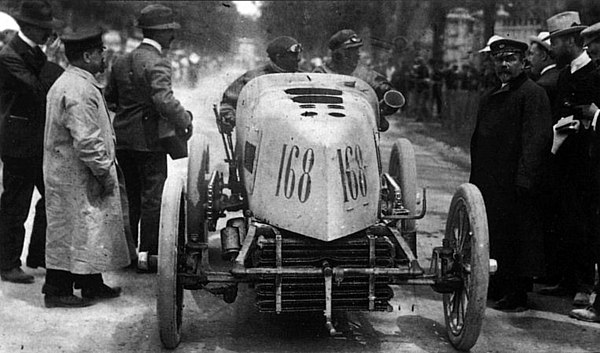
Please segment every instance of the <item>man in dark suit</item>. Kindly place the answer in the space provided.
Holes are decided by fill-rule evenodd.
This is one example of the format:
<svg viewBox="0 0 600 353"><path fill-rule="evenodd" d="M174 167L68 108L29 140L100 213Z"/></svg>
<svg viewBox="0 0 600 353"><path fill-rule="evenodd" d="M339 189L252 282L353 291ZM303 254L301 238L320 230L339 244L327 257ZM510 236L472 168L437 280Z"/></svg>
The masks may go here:
<svg viewBox="0 0 600 353"><path fill-rule="evenodd" d="M542 236L534 201L539 190L541 166L552 135L552 128L549 102L544 90L527 77L524 71L524 59L528 44L510 39L501 39L490 44L497 76L502 84L484 93L480 102L476 125L471 142L471 168L470 181L480 189L486 205L490 242L490 257L498 260L498 272L490 279L490 297L497 300L495 308L499 310L518 311L528 309L527 293L530 289L532 277L541 274Z"/></svg>
<svg viewBox="0 0 600 353"><path fill-rule="evenodd" d="M23 1L19 15L14 16L22 29L0 52L0 153L3 163L3 184L4 190L0 199L0 276L2 280L20 283L33 283L34 277L22 271L20 258L23 248L25 231L24 224L28 215L34 188L43 196L37 204L26 265L33 268L45 266L45 231L46 225L42 171L43 139L45 119L46 95L49 88L62 70L48 63L47 58L38 45L45 43L61 22L53 18L50 5L45 1Z"/></svg>
<svg viewBox="0 0 600 353"><path fill-rule="evenodd" d="M117 140L117 160L123 170L129 207L129 217L133 239L137 241L139 223L141 223L139 246L139 252L145 256L158 254L158 233L162 192L167 175L167 161L165 149L159 143L158 128L159 119L164 119L179 132L190 137L192 133L192 116L173 95L171 79L171 65L165 54L174 38L174 31L180 28L179 24L173 21L173 14L171 9L162 5L150 5L142 9L137 26L142 29L144 36L141 44L132 52L118 59L113 67L105 93L107 103L116 105L116 114L113 123ZM139 272L146 272L147 268L138 265ZM149 271L155 272L156 268Z"/></svg>
<svg viewBox="0 0 600 353"><path fill-rule="evenodd" d="M579 14L575 12L563 12L551 17L547 21L553 52L558 65L565 67L560 71L557 86L557 103L553 109L554 121L558 121L560 126L573 124L572 133L555 137L552 150L554 155L553 162L558 177L557 190L559 197L560 233L562 237L560 242L567 254L564 259L563 266L565 273L559 287L574 295L573 306L588 306L591 292L594 285L595 271L591 244L595 236L594 221L597 216L600 192L595 171L597 166L592 132L589 121L584 118L579 107L593 104L600 105L600 75L590 57L583 48L584 42L579 33L587 26L580 25Z"/></svg>

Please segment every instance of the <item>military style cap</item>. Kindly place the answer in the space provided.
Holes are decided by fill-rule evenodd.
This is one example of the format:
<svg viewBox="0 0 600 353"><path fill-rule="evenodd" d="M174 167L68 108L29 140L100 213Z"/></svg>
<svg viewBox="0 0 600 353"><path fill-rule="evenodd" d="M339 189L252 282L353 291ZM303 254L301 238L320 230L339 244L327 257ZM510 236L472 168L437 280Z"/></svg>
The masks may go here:
<svg viewBox="0 0 600 353"><path fill-rule="evenodd" d="M583 37L585 46L589 45L589 44L600 39L600 22L599 22L590 26L583 30L580 34Z"/></svg>
<svg viewBox="0 0 600 353"><path fill-rule="evenodd" d="M491 51L490 47L491 43L492 43L498 40L502 39L504 38L498 35L492 35L488 40L485 47L479 50L478 52L480 53L489 52Z"/></svg>
<svg viewBox="0 0 600 353"><path fill-rule="evenodd" d="M299 53L302 51L302 47L300 43L295 39L291 37L287 36L282 36L276 38L269 43L266 50L269 57L277 55L281 55L287 52L295 53Z"/></svg>
<svg viewBox="0 0 600 353"><path fill-rule="evenodd" d="M328 45L329 49L333 51L339 49L345 49L355 47L359 47L363 45L363 41L353 30L349 29L343 29L334 34L330 39Z"/></svg>
<svg viewBox="0 0 600 353"><path fill-rule="evenodd" d="M96 26L91 27L86 27L76 30L71 30L67 29L60 37L65 46L66 49L81 50L81 51L91 49L98 48L102 48L104 45L102 39L103 32L102 28Z"/></svg>
<svg viewBox="0 0 600 353"><path fill-rule="evenodd" d="M581 24L579 13L575 11L566 11L555 15L547 19L546 21L549 33L549 38L580 32L588 26L582 25Z"/></svg>
<svg viewBox="0 0 600 353"><path fill-rule="evenodd" d="M163 5L157 4L147 6L141 10L140 15L137 21L137 27L144 29L164 30L169 29L178 29L181 27L179 23L173 21L173 11L169 8Z"/></svg>
<svg viewBox="0 0 600 353"><path fill-rule="evenodd" d="M22 1L20 12L13 17L18 21L42 28L51 29L61 28L65 23L53 17L52 13L52 9L49 3L44 0L33 0L31 1Z"/></svg>
<svg viewBox="0 0 600 353"><path fill-rule="evenodd" d="M493 55L504 53L513 53L518 52L522 53L526 52L528 48L528 44L523 42L511 39L502 39L492 42L490 46L492 56Z"/></svg>

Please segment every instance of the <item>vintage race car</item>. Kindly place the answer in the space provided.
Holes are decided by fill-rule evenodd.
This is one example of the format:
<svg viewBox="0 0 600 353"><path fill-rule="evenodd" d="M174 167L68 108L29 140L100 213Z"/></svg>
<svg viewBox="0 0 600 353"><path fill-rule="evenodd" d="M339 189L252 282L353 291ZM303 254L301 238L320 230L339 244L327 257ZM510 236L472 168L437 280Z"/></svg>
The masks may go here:
<svg viewBox="0 0 600 353"><path fill-rule="evenodd" d="M381 105L397 103L403 99L397 93L380 103L371 87L357 78L342 75L295 73L266 75L251 80L242 91L238 100L235 144L231 135L220 130L226 151L228 172L210 171L209 147L195 137L191 140L187 180L177 176L169 177L163 192L158 263L158 315L161 341L168 348L175 348L181 340L183 290L207 290L230 303L236 300L238 283L252 283L256 294L256 306L262 313L324 311L328 332L336 334L331 315L336 311L391 311L392 285L429 285L443 296L443 306L449 340L456 349L468 350L475 344L479 335L486 304L488 279L496 264L490 259L484 202L477 188L469 183L461 185L452 199L444 238L440 247L434 248L429 269L423 269L417 260L416 241L416 220L424 216L426 205L425 189L420 203L417 199L416 166L412 144L400 138L391 151L388 171L383 173L379 145L378 121ZM214 256L209 239L210 231L217 231L217 220L227 215L226 226L220 229L220 256Z"/></svg>

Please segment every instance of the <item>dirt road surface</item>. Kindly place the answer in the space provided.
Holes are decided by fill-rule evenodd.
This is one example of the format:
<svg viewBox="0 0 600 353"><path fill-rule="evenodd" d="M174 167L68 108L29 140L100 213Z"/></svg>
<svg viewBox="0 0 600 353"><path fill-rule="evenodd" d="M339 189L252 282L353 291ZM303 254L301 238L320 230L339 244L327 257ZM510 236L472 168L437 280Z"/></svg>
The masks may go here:
<svg viewBox="0 0 600 353"><path fill-rule="evenodd" d="M426 286L395 287L395 295L391 303L396 311L389 313L351 313L339 318L344 335L334 338L328 336L321 313L302 315L264 315L255 310L253 291L242 284L235 304L227 304L221 299L203 291L185 291L183 318L182 342L175 352L455 352L446 339L441 297ZM35 275L35 283L27 285L0 282L0 352L161 352L156 313L156 276L123 271L105 274L107 284L123 286L123 293L120 298L80 309L45 309L41 292L45 270L25 270ZM534 309L521 313L503 313L488 308L479 340L471 352L600 352L600 325L580 322L565 316L570 308L569 298L549 298L532 294L531 299ZM391 129L382 135L382 160L387 165L392 143L401 136L410 137L415 147L420 187L428 187L428 214L419 223L419 256L422 266L428 266L432 247L440 245L451 196L455 189L468 179L468 171L462 168L468 160L464 153L453 149L422 134L423 125L406 118L397 117L391 120ZM222 91L240 72L232 71L230 75L207 78L194 89L178 88L175 93L195 116L195 133L204 136L211 146L211 168L224 167L224 154L212 113L212 104L218 102ZM186 160L170 164L170 175L185 172ZM31 229L31 216L27 228Z"/></svg>

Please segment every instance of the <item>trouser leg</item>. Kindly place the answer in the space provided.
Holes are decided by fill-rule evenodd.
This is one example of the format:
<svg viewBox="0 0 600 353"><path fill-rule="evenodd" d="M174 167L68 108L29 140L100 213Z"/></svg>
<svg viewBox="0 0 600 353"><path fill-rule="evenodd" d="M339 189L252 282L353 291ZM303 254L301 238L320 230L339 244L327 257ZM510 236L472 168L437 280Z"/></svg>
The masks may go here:
<svg viewBox="0 0 600 353"><path fill-rule="evenodd" d="M28 261L33 261L33 263L41 264L45 264L45 253L46 231L47 223L45 205L45 190L42 172L42 161L40 159L36 168L36 173L34 181L36 187L41 196L41 197L36 204L35 209L35 213L30 241L28 251Z"/></svg>
<svg viewBox="0 0 600 353"><path fill-rule="evenodd" d="M119 184L119 192L120 196L123 219L124 233L125 233L128 250L131 260L134 261L137 259L137 254L136 250L137 246L137 241L133 237L130 221L129 214L129 204L127 194L126 185L123 173L119 165L117 163L117 172Z"/></svg>
<svg viewBox="0 0 600 353"><path fill-rule="evenodd" d="M89 289L98 288L104 284L101 272L96 274L73 274L75 288L80 289L85 289L83 288Z"/></svg>
<svg viewBox="0 0 600 353"><path fill-rule="evenodd" d="M157 152L146 153L142 170L142 175L141 201L140 220L141 224L140 229L140 252L148 252L155 255L158 254L158 237L160 221L160 211L162 195L165 181L167 177L167 162L165 153Z"/></svg>
<svg viewBox="0 0 600 353"><path fill-rule="evenodd" d="M31 176L33 172L30 159L3 157L3 185L4 189L0 198L0 270L7 270L21 266L20 257L24 246L25 230L24 224L28 215L32 197L34 185L34 181Z"/></svg>
<svg viewBox="0 0 600 353"><path fill-rule="evenodd" d="M45 283L42 288L42 293L53 296L65 296L73 294L73 283L74 279L72 274L68 271L51 269L46 269L46 278Z"/></svg>

